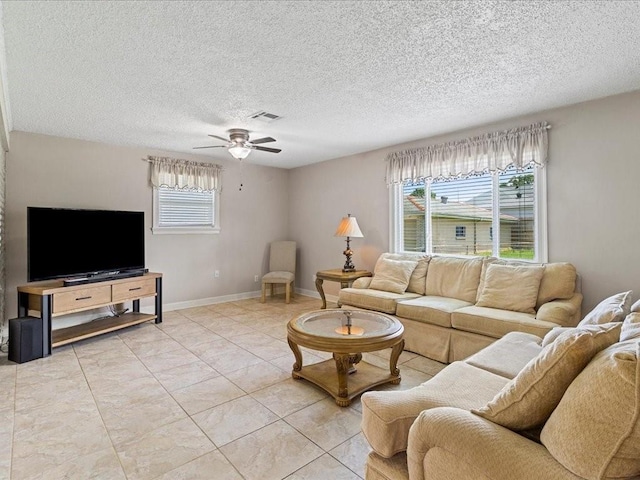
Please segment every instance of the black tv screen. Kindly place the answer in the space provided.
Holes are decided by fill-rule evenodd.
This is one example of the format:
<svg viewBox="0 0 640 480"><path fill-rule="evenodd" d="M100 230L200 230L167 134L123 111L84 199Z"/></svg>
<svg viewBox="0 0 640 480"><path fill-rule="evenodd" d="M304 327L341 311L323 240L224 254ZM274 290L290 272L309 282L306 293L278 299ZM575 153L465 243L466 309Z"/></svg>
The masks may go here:
<svg viewBox="0 0 640 480"><path fill-rule="evenodd" d="M145 269L144 212L27 207L28 281L89 276L109 272Z"/></svg>

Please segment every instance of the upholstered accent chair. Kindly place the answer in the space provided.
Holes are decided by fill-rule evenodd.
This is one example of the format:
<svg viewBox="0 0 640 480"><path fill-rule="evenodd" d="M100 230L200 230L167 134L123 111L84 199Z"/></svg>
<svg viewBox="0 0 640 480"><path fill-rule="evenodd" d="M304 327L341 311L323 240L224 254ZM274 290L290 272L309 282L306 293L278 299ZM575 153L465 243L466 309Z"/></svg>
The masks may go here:
<svg viewBox="0 0 640 480"><path fill-rule="evenodd" d="M262 291L261 302L264 303L266 299L266 287L270 284L271 292L273 298L275 291L275 285L281 284L285 284L285 301L288 304L293 293L295 277L296 261L296 242L292 241L275 241L270 244L270 251L269 272L262 277Z"/></svg>

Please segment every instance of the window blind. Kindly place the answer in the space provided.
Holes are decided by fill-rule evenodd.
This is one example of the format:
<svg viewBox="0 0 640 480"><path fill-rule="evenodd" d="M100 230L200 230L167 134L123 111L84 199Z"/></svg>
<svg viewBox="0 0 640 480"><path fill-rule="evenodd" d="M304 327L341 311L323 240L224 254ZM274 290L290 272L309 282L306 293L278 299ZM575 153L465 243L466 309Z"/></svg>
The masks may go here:
<svg viewBox="0 0 640 480"><path fill-rule="evenodd" d="M158 191L158 226L163 227L213 226L215 221L214 214L214 192L203 192L184 190L179 190L161 187Z"/></svg>

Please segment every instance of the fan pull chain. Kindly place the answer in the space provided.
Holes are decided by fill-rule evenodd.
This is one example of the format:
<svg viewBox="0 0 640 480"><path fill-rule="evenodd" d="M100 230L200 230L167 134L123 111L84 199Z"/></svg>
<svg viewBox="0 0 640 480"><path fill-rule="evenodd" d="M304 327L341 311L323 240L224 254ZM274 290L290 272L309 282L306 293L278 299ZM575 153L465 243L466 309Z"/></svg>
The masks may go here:
<svg viewBox="0 0 640 480"><path fill-rule="evenodd" d="M240 184L239 191L242 191L243 183L243 163L240 159Z"/></svg>

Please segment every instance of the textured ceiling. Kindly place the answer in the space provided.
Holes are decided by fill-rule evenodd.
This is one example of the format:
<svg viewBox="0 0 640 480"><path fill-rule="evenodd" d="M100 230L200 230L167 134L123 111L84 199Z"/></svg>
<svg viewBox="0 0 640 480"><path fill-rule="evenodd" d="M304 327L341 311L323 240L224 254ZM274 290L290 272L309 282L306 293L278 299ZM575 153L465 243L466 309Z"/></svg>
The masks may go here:
<svg viewBox="0 0 640 480"><path fill-rule="evenodd" d="M2 2L3 11L12 129L103 142L195 153L191 147L212 144L207 134L224 135L230 127L248 128L254 137L275 136L280 154L253 152L246 162L289 168L405 142L497 120L640 88L640 1L556 1L306 2L190 2L186 1L152 2ZM284 117L269 124L246 117L262 109ZM196 152L229 159L223 148Z"/></svg>

